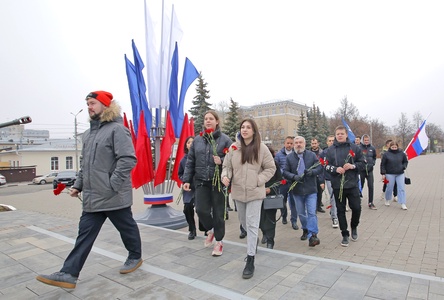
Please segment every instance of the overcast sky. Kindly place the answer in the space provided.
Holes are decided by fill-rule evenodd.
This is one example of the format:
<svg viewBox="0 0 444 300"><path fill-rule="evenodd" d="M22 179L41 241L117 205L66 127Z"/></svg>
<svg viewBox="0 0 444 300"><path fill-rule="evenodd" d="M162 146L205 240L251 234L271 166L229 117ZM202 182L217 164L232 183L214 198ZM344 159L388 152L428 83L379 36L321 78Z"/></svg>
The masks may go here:
<svg viewBox="0 0 444 300"><path fill-rule="evenodd" d="M232 99L244 106L273 100L290 99L310 106L314 103L329 116L337 109L344 96L359 109L361 115L377 118L389 127L395 125L402 111L412 118L413 113L419 112L425 117L431 113L429 121L444 127L444 120L442 111L444 91L444 22L442 1L263 1L231 0L219 1L197 0L175 1L165 0L165 9L170 13L172 2L184 34L179 47L179 73L182 74L184 60L187 56L204 76L213 103ZM49 129L52 137L70 137L73 133L74 114L83 108L83 112L78 115L79 131L86 129L88 118L84 98L92 90L107 90L114 94L126 113L132 116L124 60L124 53L132 60L131 38L135 40L141 54L145 58L145 38L143 0L118 1L114 0L1 0L0 5L0 92L0 122L6 122L28 114L34 121L25 128L38 129ZM161 21L160 0L148 0L152 18ZM187 93L186 108L191 107L191 101L195 94L195 82Z"/></svg>

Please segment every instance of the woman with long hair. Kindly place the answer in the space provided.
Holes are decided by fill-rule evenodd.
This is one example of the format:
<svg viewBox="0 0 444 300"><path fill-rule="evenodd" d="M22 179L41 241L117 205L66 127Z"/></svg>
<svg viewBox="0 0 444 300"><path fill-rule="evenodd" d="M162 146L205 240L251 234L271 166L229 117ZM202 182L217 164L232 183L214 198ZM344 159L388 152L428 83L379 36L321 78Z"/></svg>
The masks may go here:
<svg viewBox="0 0 444 300"><path fill-rule="evenodd" d="M221 132L219 125L220 120L218 115L215 111L211 110L205 113L204 118L204 131L198 136L196 136L187 156L187 160L183 177L183 187L184 191L191 191L191 183L194 177L195 187L195 203L196 211L200 221L207 231L207 236L204 244L206 248L213 244L214 238L216 241L212 253L213 256L220 256L223 252L223 238L225 234L225 214L226 210L225 195L220 183L220 176L221 168L225 154L225 149L229 148L232 142L228 136Z"/></svg>
<svg viewBox="0 0 444 300"><path fill-rule="evenodd" d="M389 206L392 198L392 194L394 186L396 182L398 193L398 201L401 206L402 210L407 210L406 202L405 183L405 177L404 172L406 169L408 164L408 160L406 154L399 147L398 143L392 140L389 145L388 151L383 155L381 160L380 171L382 176L382 180L386 182L388 181L387 186L385 193L385 205Z"/></svg>
<svg viewBox="0 0 444 300"><path fill-rule="evenodd" d="M253 119L245 119L241 122L240 131L236 138L236 142L230 147L223 164L222 177L222 182L227 188L231 183L231 195L236 204L238 211L238 217L242 226L247 232L247 252L246 265L241 276L245 279L251 278L254 273L254 260L257 249L258 239L258 233L262 202L266 195L265 185L272 177L277 169L273 158L269 150L266 145L262 143L258 127Z"/></svg>

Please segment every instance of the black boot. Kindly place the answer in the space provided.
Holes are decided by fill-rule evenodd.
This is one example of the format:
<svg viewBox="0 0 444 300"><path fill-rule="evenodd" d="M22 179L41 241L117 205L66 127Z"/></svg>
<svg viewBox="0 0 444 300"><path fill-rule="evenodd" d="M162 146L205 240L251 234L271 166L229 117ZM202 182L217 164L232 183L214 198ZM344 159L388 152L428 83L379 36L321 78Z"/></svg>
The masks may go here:
<svg viewBox="0 0 444 300"><path fill-rule="evenodd" d="M273 249L274 245L274 239L272 238L268 238L267 241L267 248L269 249Z"/></svg>
<svg viewBox="0 0 444 300"><path fill-rule="evenodd" d="M193 240L196 236L196 232L197 231L194 230L190 231L188 236L188 240Z"/></svg>
<svg viewBox="0 0 444 300"><path fill-rule="evenodd" d="M242 277L245 279L248 279L253 277L255 267L254 266L254 258L256 257L248 255L246 259L247 260L246 265L243 271Z"/></svg>

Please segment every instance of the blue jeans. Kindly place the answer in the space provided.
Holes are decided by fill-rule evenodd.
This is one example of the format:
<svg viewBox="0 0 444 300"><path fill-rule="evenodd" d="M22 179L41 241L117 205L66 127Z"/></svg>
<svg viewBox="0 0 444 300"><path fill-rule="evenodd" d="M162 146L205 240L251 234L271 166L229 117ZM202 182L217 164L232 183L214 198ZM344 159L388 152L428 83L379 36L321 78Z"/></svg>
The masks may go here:
<svg viewBox="0 0 444 300"><path fill-rule="evenodd" d="M314 234L318 234L318 225L316 212L317 206L317 193L312 194L304 195L300 195L292 194L298 214L302 227L302 229L306 229L308 232L308 239Z"/></svg>
<svg viewBox="0 0 444 300"><path fill-rule="evenodd" d="M392 195L395 183L396 183L397 187L398 203L401 204L406 204L405 182L405 175L404 173L402 174L386 174L386 178L389 182L386 189L385 194L385 198L386 200L390 200L392 199Z"/></svg>
<svg viewBox="0 0 444 300"><path fill-rule="evenodd" d="M288 213L287 204L287 200L289 205L291 214L290 218L291 224L296 223L297 221L297 215L298 215L292 193L288 191L291 184L289 183L288 183L284 185L281 185L279 190L280 192L284 197L284 207L281 211L282 218L287 218Z"/></svg>

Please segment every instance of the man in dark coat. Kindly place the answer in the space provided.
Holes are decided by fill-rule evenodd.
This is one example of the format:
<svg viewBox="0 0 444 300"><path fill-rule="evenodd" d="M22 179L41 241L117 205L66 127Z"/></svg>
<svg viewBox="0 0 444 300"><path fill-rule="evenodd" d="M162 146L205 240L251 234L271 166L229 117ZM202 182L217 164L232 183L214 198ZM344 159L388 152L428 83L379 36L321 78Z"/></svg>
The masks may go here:
<svg viewBox="0 0 444 300"><path fill-rule="evenodd" d="M352 215L350 224L351 228L351 235L352 241L357 241L358 238L357 227L359 223L361 211L361 203L360 192L358 184L359 177L358 173L360 169L363 169L365 164L360 148L349 140L346 127L341 125L335 128L335 140L332 146L328 148L325 159L327 162L325 168L327 172L331 175L331 182L336 203L340 229L343 238L341 244L342 246L347 247L349 244L349 238L350 234L348 230L348 226L346 216L346 208L347 200L352 211Z"/></svg>

